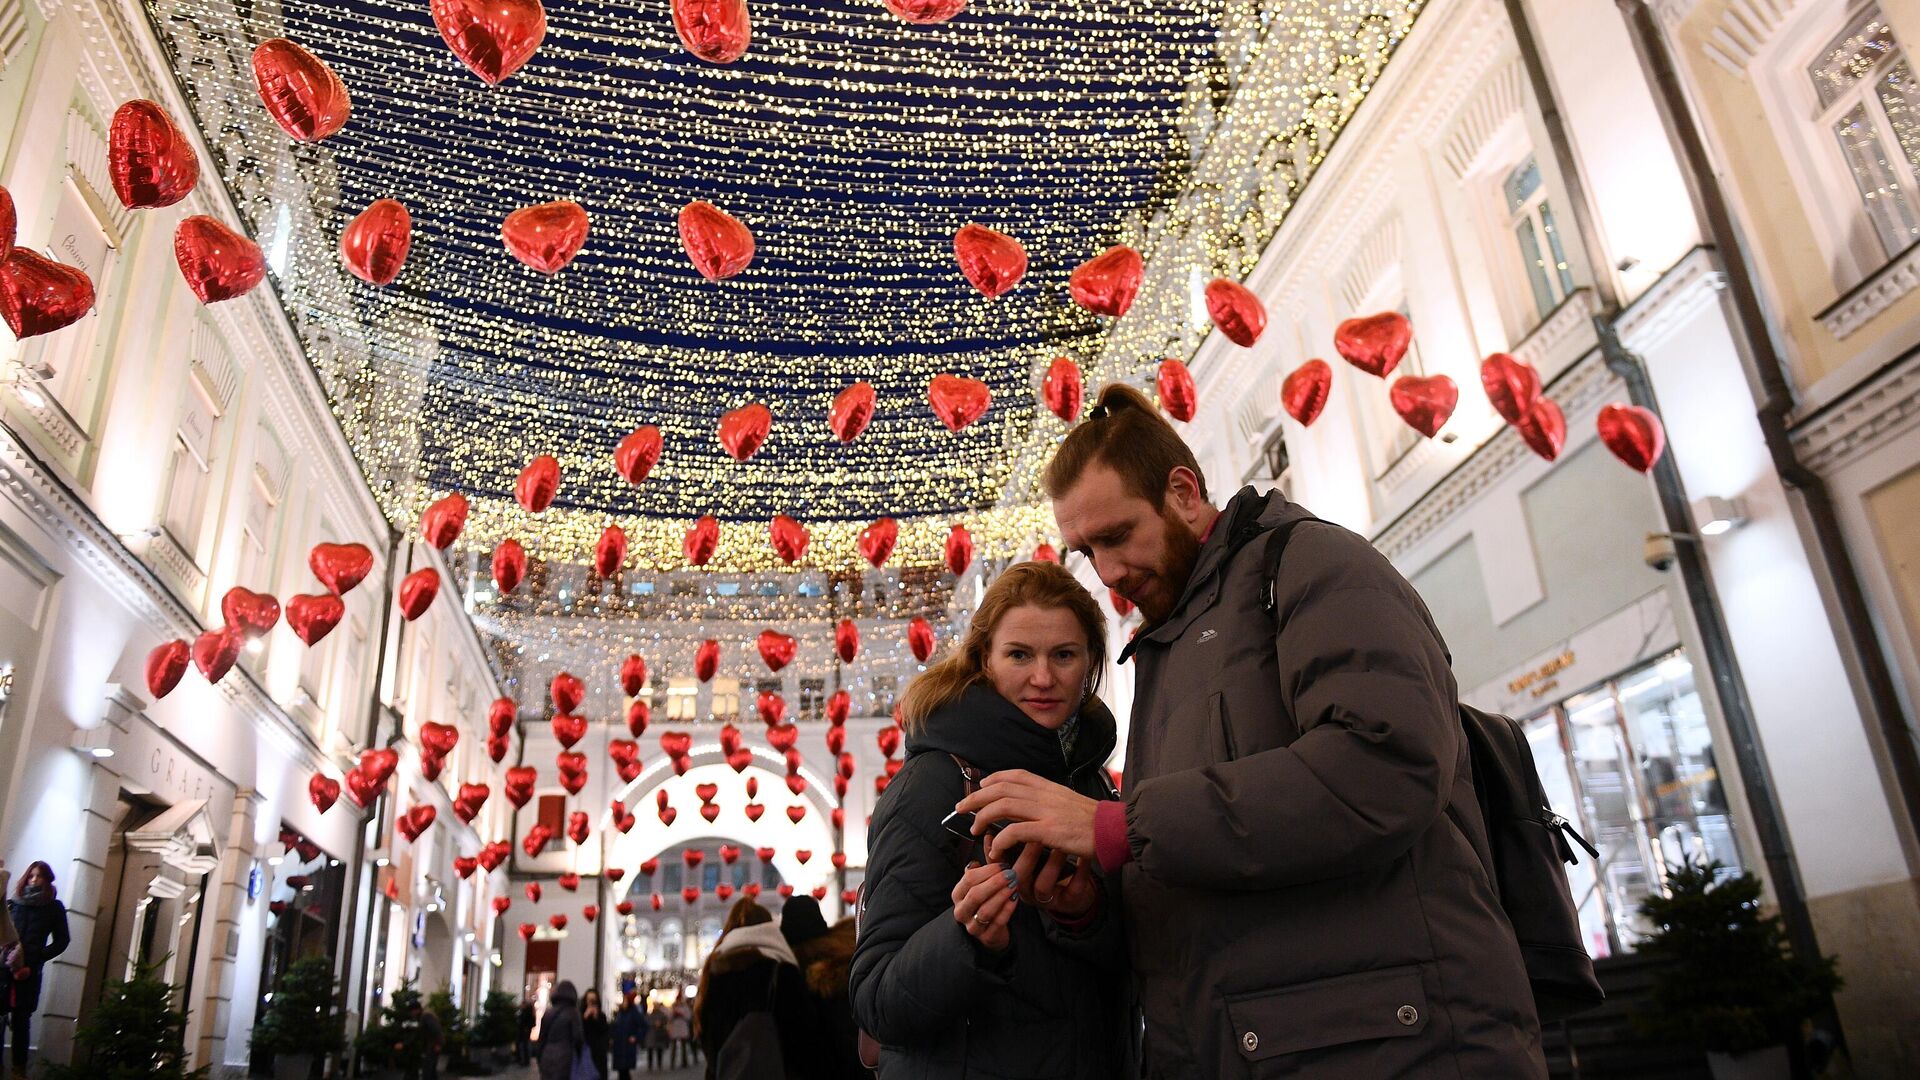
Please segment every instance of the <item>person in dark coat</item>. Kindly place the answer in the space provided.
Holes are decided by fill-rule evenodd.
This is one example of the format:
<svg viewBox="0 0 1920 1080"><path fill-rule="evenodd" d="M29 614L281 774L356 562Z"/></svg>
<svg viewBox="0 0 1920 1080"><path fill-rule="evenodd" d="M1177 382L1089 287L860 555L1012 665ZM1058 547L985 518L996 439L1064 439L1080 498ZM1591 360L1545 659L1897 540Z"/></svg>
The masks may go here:
<svg viewBox="0 0 1920 1080"><path fill-rule="evenodd" d="M1139 607L1146 623L1123 654L1137 669L1122 803L1100 803L1029 773L992 774L960 807L984 821L1008 820L992 847L1035 841L1096 861L1122 899L1134 976L1144 1012L1149 1077L1256 1075L1343 1078L1359 1076L1546 1077L1537 1014L1517 940L1497 897L1448 655L1432 617L1411 585L1364 538L1311 517L1279 493L1243 489L1216 511L1192 452L1138 390L1113 385L1066 438L1042 477L1067 549L1085 556L1106 584Z"/></svg>
<svg viewBox="0 0 1920 1080"><path fill-rule="evenodd" d="M861 1028L880 1043L879 1073L882 1079L962 1076L1103 1080L1128 1074L1127 1015L1120 950L1112 940L1119 917L1098 889L1090 858L1070 868L1065 855L1035 845L991 859L961 823L957 836L945 823L966 790L961 761L977 775L1018 769L1063 785L1091 800L1111 797L1105 764L1116 743L1116 722L1094 693L1104 666L1105 616L1083 586L1059 564L1027 561L1003 571L985 594L961 645L911 684L900 708L908 734L906 762L876 804L870 828L866 894L850 976L851 1009Z"/></svg>
<svg viewBox="0 0 1920 1080"><path fill-rule="evenodd" d="M584 993L581 1008L581 1018L584 1037L591 1057L603 1080L609 1075L609 1060L611 1041L611 1020L601 1005L601 999L598 989L590 988Z"/></svg>
<svg viewBox="0 0 1920 1080"><path fill-rule="evenodd" d="M523 1065L530 1064L532 1057L532 1036L536 1023L534 1004L531 996L524 996L516 1016L517 1044L516 1048L518 1063Z"/></svg>
<svg viewBox="0 0 1920 1080"><path fill-rule="evenodd" d="M770 1011L775 1022L785 1072L788 1077L803 1077L820 1052L816 1034L809 1026L809 1011L803 980L792 953L769 912L750 897L742 897L730 910L720 937L701 972L693 1014L693 1034L706 1060L705 1077L714 1080L721 1051L738 1025L751 1012Z"/></svg>
<svg viewBox="0 0 1920 1080"><path fill-rule="evenodd" d="M29 1062L30 1018L38 1005L45 965L65 951L70 942L66 910L57 897L52 869L44 860L31 863L19 879L14 897L7 901L7 911L19 938L17 944L4 949L4 971L0 971L0 998L5 998L10 987L9 1024L13 1070L24 1074Z"/></svg>
<svg viewBox="0 0 1920 1080"><path fill-rule="evenodd" d="M619 1075L619 1080L631 1080L631 1074L638 1066L639 1054L648 1037L648 1020L637 1003L635 990L630 988L624 991L621 1003L613 1014L611 1030L611 1066Z"/></svg>
<svg viewBox="0 0 1920 1080"><path fill-rule="evenodd" d="M652 1071L670 1063L669 1058L672 1018L670 1010L664 1005L656 1003L649 1012L648 1025L645 1044L647 1053L647 1070Z"/></svg>
<svg viewBox="0 0 1920 1080"><path fill-rule="evenodd" d="M805 979L813 1025L824 1051L806 1072L815 1080L869 1080L871 1073L860 1064L857 1029L848 994L848 977L856 941L856 920L848 917L830 927L826 924L816 901L804 895L787 899L781 913L781 932L791 947Z"/></svg>
<svg viewBox="0 0 1920 1080"><path fill-rule="evenodd" d="M575 986L569 981L560 981L550 995L547 1009L540 1022L537 1057L540 1080L571 1080L575 1058L586 1040Z"/></svg>

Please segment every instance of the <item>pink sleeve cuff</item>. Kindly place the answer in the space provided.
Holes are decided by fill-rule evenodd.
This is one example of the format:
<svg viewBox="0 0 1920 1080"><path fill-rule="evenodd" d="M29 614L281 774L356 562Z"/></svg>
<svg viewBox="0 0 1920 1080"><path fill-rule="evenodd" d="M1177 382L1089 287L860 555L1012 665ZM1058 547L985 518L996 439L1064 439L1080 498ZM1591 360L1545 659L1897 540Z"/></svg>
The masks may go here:
<svg viewBox="0 0 1920 1080"><path fill-rule="evenodd" d="M1131 859L1132 854L1127 834L1127 825L1124 803L1117 801L1103 801L1097 805L1094 820L1094 845L1096 860L1103 871L1113 873Z"/></svg>

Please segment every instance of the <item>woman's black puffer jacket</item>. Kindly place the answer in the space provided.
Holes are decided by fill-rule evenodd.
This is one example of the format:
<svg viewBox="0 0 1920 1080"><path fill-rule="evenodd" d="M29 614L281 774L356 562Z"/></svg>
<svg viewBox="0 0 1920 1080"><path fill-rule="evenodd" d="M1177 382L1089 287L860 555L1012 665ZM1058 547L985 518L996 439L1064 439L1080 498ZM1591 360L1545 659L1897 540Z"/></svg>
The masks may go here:
<svg viewBox="0 0 1920 1080"><path fill-rule="evenodd" d="M1128 1001L1116 906L1105 896L1093 924L1070 934L1024 903L1012 918L1009 949L996 955L978 944L954 918L951 895L973 850L940 825L966 791L956 754L983 774L1021 768L1101 800L1113 796L1103 765L1117 738L1113 716L1097 699L1081 710L1070 759L1055 732L1042 728L989 687L978 683L954 703L936 712L907 743L908 758L878 802L870 826L866 892L850 979L852 1008L861 1028L882 1044L881 1079L922 1078L1109 1080L1124 1073Z"/></svg>

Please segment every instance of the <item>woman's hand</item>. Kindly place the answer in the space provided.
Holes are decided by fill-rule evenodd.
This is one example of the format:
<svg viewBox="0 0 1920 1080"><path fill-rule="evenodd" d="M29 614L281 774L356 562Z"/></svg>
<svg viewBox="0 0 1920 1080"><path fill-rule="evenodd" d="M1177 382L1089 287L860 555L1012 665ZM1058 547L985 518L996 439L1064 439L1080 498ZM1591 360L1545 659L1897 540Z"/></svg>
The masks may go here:
<svg viewBox="0 0 1920 1080"><path fill-rule="evenodd" d="M1010 922L1019 901L1011 869L995 862L981 865L971 863L952 891L955 918L983 947L995 952L1004 951L1010 943Z"/></svg>
<svg viewBox="0 0 1920 1080"><path fill-rule="evenodd" d="M1080 858L1071 873L1066 873L1067 852L1056 850L1051 852L1045 862L1031 878L1030 891L1022 894L1043 911L1055 918L1073 920L1082 918L1093 910L1099 899L1099 891L1092 869L1093 860ZM1028 881L1028 875L1022 873L1023 882ZM1038 846L1029 844L1029 850Z"/></svg>

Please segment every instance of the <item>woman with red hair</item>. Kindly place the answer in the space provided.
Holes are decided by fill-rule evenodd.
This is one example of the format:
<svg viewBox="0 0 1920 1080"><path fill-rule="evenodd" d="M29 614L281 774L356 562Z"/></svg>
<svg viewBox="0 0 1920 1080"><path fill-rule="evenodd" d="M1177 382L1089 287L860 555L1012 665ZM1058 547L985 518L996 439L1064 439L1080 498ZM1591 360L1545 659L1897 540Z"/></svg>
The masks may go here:
<svg viewBox="0 0 1920 1080"><path fill-rule="evenodd" d="M8 913L19 936L17 942L0 952L0 977L6 984L0 987L0 1000L8 1004L13 1071L24 1075L28 1064L30 1016L38 1006L43 966L66 950L70 937L65 909L57 898L53 872L48 862L34 861L20 878L14 897L7 901Z"/></svg>

